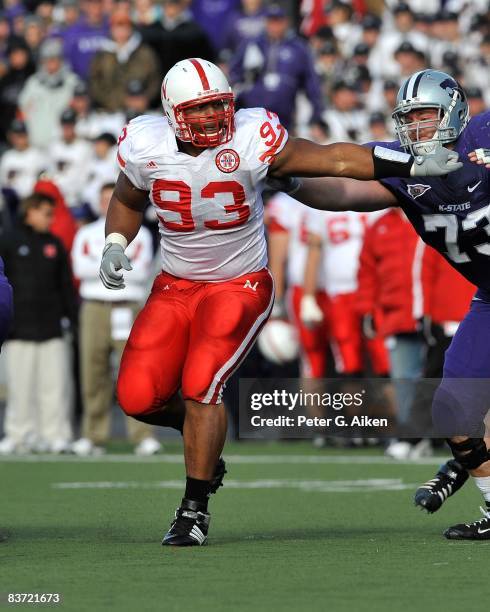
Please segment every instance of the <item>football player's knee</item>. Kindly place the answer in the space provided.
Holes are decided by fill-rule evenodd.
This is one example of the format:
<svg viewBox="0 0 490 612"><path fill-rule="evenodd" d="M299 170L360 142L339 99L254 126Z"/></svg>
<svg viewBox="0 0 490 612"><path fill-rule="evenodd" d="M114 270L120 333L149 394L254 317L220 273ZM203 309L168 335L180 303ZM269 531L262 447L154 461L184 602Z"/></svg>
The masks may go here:
<svg viewBox="0 0 490 612"><path fill-rule="evenodd" d="M154 410L155 402L155 393L153 385L149 377L143 372L139 372L137 377L133 376L130 377L120 376L117 385L117 400L123 411L129 416L134 416L141 415Z"/></svg>
<svg viewBox="0 0 490 612"><path fill-rule="evenodd" d="M434 395L432 406L432 419L436 435L448 438L456 436L467 436L471 438L475 438L483 436L484 428L483 418L480 410L477 409L478 401L470 395L464 394L458 384L453 385L449 384L455 381L451 381L441 384Z"/></svg>
<svg viewBox="0 0 490 612"><path fill-rule="evenodd" d="M490 460L490 455L483 438L469 438L461 442L455 442L450 439L446 440L450 447L454 457L464 468L469 470L476 469L484 463Z"/></svg>

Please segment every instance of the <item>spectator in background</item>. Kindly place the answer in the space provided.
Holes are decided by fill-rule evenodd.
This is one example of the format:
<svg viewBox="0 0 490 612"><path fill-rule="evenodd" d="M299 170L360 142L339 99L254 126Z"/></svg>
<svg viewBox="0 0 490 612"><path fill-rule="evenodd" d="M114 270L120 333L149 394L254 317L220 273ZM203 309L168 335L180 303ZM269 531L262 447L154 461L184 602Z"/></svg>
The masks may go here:
<svg viewBox="0 0 490 612"><path fill-rule="evenodd" d="M458 14L443 10L436 14L433 20L431 33L433 38L430 47L430 54L432 66L442 66L444 53L448 51L455 53L464 61L467 57L469 47L468 43L461 34L458 19Z"/></svg>
<svg viewBox="0 0 490 612"><path fill-rule="evenodd" d="M362 141L366 139L368 128L368 120L366 112L360 106L360 101L356 86L353 82L341 80L333 84L331 92L331 104L327 110L323 113L323 119L326 124L330 126L331 133L331 137L334 142L345 141Z"/></svg>
<svg viewBox="0 0 490 612"><path fill-rule="evenodd" d="M316 60L315 69L320 78L323 94L326 99L330 99L330 88L332 83L341 80L345 64L345 62L341 56L334 41L326 41L318 51Z"/></svg>
<svg viewBox="0 0 490 612"><path fill-rule="evenodd" d="M25 25L25 20L27 13L26 7L19 3L18 4L12 5L6 10L11 26L13 34L17 36L23 36Z"/></svg>
<svg viewBox="0 0 490 612"><path fill-rule="evenodd" d="M263 32L265 28L265 11L263 5L263 0L241 0L241 6L230 15L225 23L222 46L219 56L221 62L228 62L236 51L246 40L258 38Z"/></svg>
<svg viewBox="0 0 490 612"><path fill-rule="evenodd" d="M391 115L392 111L396 104L396 99L399 88L399 85L397 81L389 79L383 81L378 79L373 84L366 98L366 105L367 109L373 112L381 112L388 116Z"/></svg>
<svg viewBox="0 0 490 612"><path fill-rule="evenodd" d="M325 44L328 43L336 44L336 40L330 27L326 26L323 26L308 38L308 42L311 49L315 56Z"/></svg>
<svg viewBox="0 0 490 612"><path fill-rule="evenodd" d="M160 21L152 24L138 27L144 42L152 47L158 58L161 72L159 77L163 77L176 62L191 57L197 57L214 61L215 53L205 32L201 26L193 17L188 8L189 3L184 0L163 0L162 7L163 13ZM218 21L214 24L218 29L223 30L223 23ZM160 104L159 100L152 100L152 105ZM136 74L132 78L142 78Z"/></svg>
<svg viewBox="0 0 490 612"><path fill-rule="evenodd" d="M347 56L351 55L355 43L360 37L360 28L353 16L353 8L350 3L338 0L334 0L326 6L326 15L328 20L328 24L331 28L340 49L343 55Z"/></svg>
<svg viewBox="0 0 490 612"><path fill-rule="evenodd" d="M394 23L394 27L388 27L381 31L377 45L378 50L373 56L373 63L377 64L373 68L377 68L382 78L400 78L399 68L394 57L394 53L403 43L407 42L417 49L424 53L429 50L429 41L425 35L414 29L414 19L413 14L408 4L401 2L393 8Z"/></svg>
<svg viewBox="0 0 490 612"><path fill-rule="evenodd" d="M83 190L82 200L90 205L91 209L97 216L101 214L99 210L99 204L101 189L104 184L108 184L115 183L118 175L119 171L116 159L116 138L110 133L105 132L98 135L93 142L93 154L88 166L88 176L85 189Z"/></svg>
<svg viewBox="0 0 490 612"><path fill-rule="evenodd" d="M71 325L75 323L75 297L68 257L61 243L49 230L53 215L54 202L45 195L35 194L23 200L20 207L22 223L16 231L2 236L0 240L0 253L5 263L5 269L14 289L14 319L6 349L6 367L8 398L4 426L6 436L0 443L0 453L9 453L25 450L40 450L58 453L68 450L72 434L70 422L70 378L67 348L62 336L62 318L66 319Z"/></svg>
<svg viewBox="0 0 490 612"><path fill-rule="evenodd" d="M417 49L409 42L403 42L395 51L394 57L398 67L398 76L403 79L410 75L427 68L427 59L423 52Z"/></svg>
<svg viewBox="0 0 490 612"><path fill-rule="evenodd" d="M486 108L490 108L490 33L482 38L479 47L479 52L474 55L469 62L465 63L464 76L465 85L480 87L484 96Z"/></svg>
<svg viewBox="0 0 490 612"><path fill-rule="evenodd" d="M91 62L96 53L103 48L109 38L109 24L107 19L104 14L104 6L102 0L83 0L79 3L83 14L74 24L62 31L61 36L63 40L64 54L67 62L71 68L80 78L84 80L88 79Z"/></svg>
<svg viewBox="0 0 490 612"><path fill-rule="evenodd" d="M91 140L104 132L109 132L117 139L126 121L122 112L115 113L93 110L87 84L83 82L79 82L75 88L70 106L76 113L76 132L78 137Z"/></svg>
<svg viewBox="0 0 490 612"><path fill-rule="evenodd" d="M382 20L376 15L369 13L363 17L361 24L362 30L362 38L361 42L365 43L371 50L375 47L379 39L379 36L382 25Z"/></svg>
<svg viewBox="0 0 490 612"><path fill-rule="evenodd" d="M223 26L229 15L235 11L239 10L240 4L240 0L194 0L186 3L190 8L193 18L202 28L213 47L216 54L223 48L225 32ZM202 57L204 56L190 54L186 57ZM211 56L203 59L208 59L212 60Z"/></svg>
<svg viewBox="0 0 490 612"><path fill-rule="evenodd" d="M150 103L150 99L147 91L142 81L138 79L133 79L127 83L126 87L124 107L125 123L138 116L144 114L152 114L149 109Z"/></svg>
<svg viewBox="0 0 490 612"><path fill-rule="evenodd" d="M7 70L8 66L7 59L7 55L8 49L13 40L11 33L10 23L6 16L4 12L0 12L0 78Z"/></svg>
<svg viewBox="0 0 490 612"><path fill-rule="evenodd" d="M64 32L77 23L80 17L80 8L78 0L61 0L57 4L55 10L55 18L56 24L52 26L50 33L52 36L64 38Z"/></svg>
<svg viewBox="0 0 490 612"><path fill-rule="evenodd" d="M310 124L321 125L323 105L319 78L315 71L313 58L305 42L291 31L289 20L284 10L278 5L270 5L266 12L266 33L257 39L243 43L233 58L230 67L230 79L239 91L236 101L238 107L264 107L278 114L282 123L288 130L292 129L296 104L296 97L299 91L304 90L313 108Z"/></svg>
<svg viewBox="0 0 490 612"><path fill-rule="evenodd" d="M63 62L63 52L61 42L55 39L48 39L43 43L40 54L41 61L38 69L27 81L19 96L19 106L25 118L32 145L45 150L60 133L59 116L69 103L78 80L75 74L66 67Z"/></svg>
<svg viewBox="0 0 490 612"><path fill-rule="evenodd" d="M97 446L106 444L110 431L110 417L114 392L114 380L111 370L111 354L115 353L118 365L133 322L146 296L146 289L151 270L151 264L153 255L151 235L147 229L142 227L128 248L128 255L133 270L125 276L125 288L117 292L106 289L102 284L99 277L100 254L103 250L105 238L105 218L114 186L114 182L101 187L99 206L101 217L96 221L81 228L77 234L72 252L72 259L75 276L81 281L80 292L82 300L80 323L80 354L83 406L82 437L73 444L72 449L76 454L87 455L98 451ZM129 417L126 422L130 439L136 444L135 453L142 455L155 454L162 446L152 435L152 428L148 425Z"/></svg>
<svg viewBox="0 0 490 612"><path fill-rule="evenodd" d="M388 132L387 125L386 116L382 113L376 112L369 115L369 131L368 140L373 141L386 142L391 140L395 137L393 134Z"/></svg>
<svg viewBox="0 0 490 612"><path fill-rule="evenodd" d="M132 20L137 27L141 25L150 25L155 23L161 19L162 15L162 9L160 5L155 3L154 0L134 0L134 7L131 14Z"/></svg>
<svg viewBox="0 0 490 612"><path fill-rule="evenodd" d="M111 18L111 40L95 55L90 68L90 89L92 98L96 106L110 112L119 111L124 108L126 89L128 82L134 79L138 79L144 84L146 96L151 100L155 98L160 90L162 76L159 64L154 52L150 47L142 42L142 37L139 32L135 32L129 16L121 11L116 11Z"/></svg>
<svg viewBox="0 0 490 612"><path fill-rule="evenodd" d="M3 187L9 187L15 191L19 199L24 198L32 193L34 186L40 175L46 168L48 164L45 156L40 150L30 146L27 128L24 122L20 120L14 120L11 125L8 133L8 137L11 148L4 153L0 160L0 182Z"/></svg>
<svg viewBox="0 0 490 612"><path fill-rule="evenodd" d="M90 144L86 141L77 137L76 130L76 113L69 107L60 115L61 130L62 134L60 139L52 143L48 150L50 166L49 171L50 175L62 192L68 207L76 206L81 203L82 193L87 183L90 162L92 158L92 150Z"/></svg>
<svg viewBox="0 0 490 612"><path fill-rule="evenodd" d="M46 175L42 175L34 187L34 193L44 195L53 200L54 204L53 218L50 227L50 232L60 239L67 253L70 253L75 235L76 231L76 226L75 222L60 190L56 184Z"/></svg>
<svg viewBox="0 0 490 612"><path fill-rule="evenodd" d="M45 36L45 28L42 20L38 17L33 15L25 19L25 26L23 34L24 39L30 51L31 55L37 65L39 58L40 48Z"/></svg>
<svg viewBox="0 0 490 612"><path fill-rule="evenodd" d="M469 107L470 116L474 116L479 114L485 111L487 107L484 100L483 95L481 88L477 87L469 87L465 89L465 91L467 96Z"/></svg>
<svg viewBox="0 0 490 612"><path fill-rule="evenodd" d="M0 79L0 106L2 110L0 114L0 141L5 143L7 131L16 114L18 97L24 86L26 81L35 71L35 67L31 57L27 46L24 41L16 39L12 41L7 53L7 71L4 76Z"/></svg>

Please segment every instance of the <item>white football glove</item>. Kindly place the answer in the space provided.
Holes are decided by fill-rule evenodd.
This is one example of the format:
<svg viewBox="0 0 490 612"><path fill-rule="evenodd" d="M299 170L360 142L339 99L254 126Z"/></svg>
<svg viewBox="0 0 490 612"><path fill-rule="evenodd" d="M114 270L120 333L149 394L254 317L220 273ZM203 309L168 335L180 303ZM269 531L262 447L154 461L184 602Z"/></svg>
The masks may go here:
<svg viewBox="0 0 490 612"><path fill-rule="evenodd" d="M107 243L103 251L99 274L102 282L106 288L116 290L125 288L123 274L117 271L123 269L127 271L132 270L130 262L125 254L122 245L115 243Z"/></svg>
<svg viewBox="0 0 490 612"><path fill-rule="evenodd" d="M490 164L490 149L486 148L480 148L473 151L476 155L477 160L484 163L485 164Z"/></svg>
<svg viewBox="0 0 490 612"><path fill-rule="evenodd" d="M323 313L316 300L313 295L305 295L301 298L300 307L300 318L303 323L308 327L312 327L322 322L323 318Z"/></svg>
<svg viewBox="0 0 490 612"><path fill-rule="evenodd" d="M458 161L459 157L458 153L440 146L434 153L426 155L418 155L414 157L414 161L410 171L411 177L440 176L445 175L461 168L464 164Z"/></svg>

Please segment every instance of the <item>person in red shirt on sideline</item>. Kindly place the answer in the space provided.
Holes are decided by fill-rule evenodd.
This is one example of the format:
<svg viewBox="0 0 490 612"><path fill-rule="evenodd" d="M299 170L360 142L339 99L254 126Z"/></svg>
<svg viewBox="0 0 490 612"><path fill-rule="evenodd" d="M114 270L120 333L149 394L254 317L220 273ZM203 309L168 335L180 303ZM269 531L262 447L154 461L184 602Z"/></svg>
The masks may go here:
<svg viewBox="0 0 490 612"><path fill-rule="evenodd" d="M424 314L424 294L421 275L424 245L401 209L393 208L370 224L365 231L358 276L359 283L357 305L358 312L362 316L364 333L367 338L383 337L389 352L390 375L394 382L397 405L397 416L399 425L405 425L410 421L416 386L412 383L422 376L425 361L426 347L420 322ZM424 450L424 445L416 449L407 441L393 440L387 448L386 453L394 458L407 458L411 452L415 455Z"/></svg>

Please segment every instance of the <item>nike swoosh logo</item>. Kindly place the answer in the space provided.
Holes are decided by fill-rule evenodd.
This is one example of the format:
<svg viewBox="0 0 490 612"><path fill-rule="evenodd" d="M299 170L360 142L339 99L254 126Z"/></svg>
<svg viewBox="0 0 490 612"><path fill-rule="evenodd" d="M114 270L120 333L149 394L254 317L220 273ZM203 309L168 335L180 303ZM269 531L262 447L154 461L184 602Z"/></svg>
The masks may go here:
<svg viewBox="0 0 490 612"><path fill-rule="evenodd" d="M481 534L485 533L490 531L490 529L478 529L478 533Z"/></svg>
<svg viewBox="0 0 490 612"><path fill-rule="evenodd" d="M468 192L472 192L479 186L482 181L481 180L473 186L472 187L468 186L467 188Z"/></svg>

